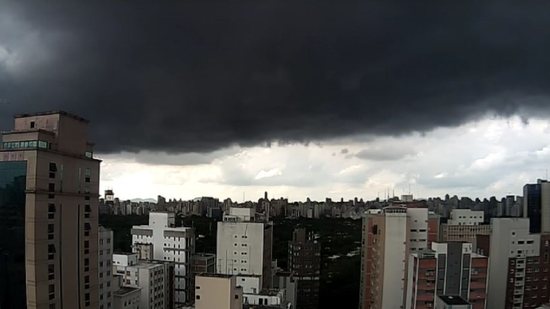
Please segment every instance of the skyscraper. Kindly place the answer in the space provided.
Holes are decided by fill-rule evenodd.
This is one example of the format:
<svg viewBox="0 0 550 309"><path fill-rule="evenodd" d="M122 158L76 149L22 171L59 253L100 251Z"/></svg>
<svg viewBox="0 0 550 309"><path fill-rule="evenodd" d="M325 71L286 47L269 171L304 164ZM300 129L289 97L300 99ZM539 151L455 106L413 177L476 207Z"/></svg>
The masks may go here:
<svg viewBox="0 0 550 309"><path fill-rule="evenodd" d="M546 180L539 179L536 184L526 184L523 189L524 193L523 205L523 213L525 218L529 218L530 224L530 233L550 233L550 183Z"/></svg>
<svg viewBox="0 0 550 309"><path fill-rule="evenodd" d="M22 308L39 309L68 308L98 308L98 223L97 208L99 193L99 171L100 161L93 158L93 145L87 141L87 120L65 112L47 112L45 113L17 115L13 131L3 133L0 154L0 232L5 236L0 238L0 308Z"/></svg>
<svg viewBox="0 0 550 309"><path fill-rule="evenodd" d="M295 278L298 282L297 301L297 308L310 309L318 308L319 304L320 273L321 255L321 246L319 242L315 240L312 234L307 234L305 228L299 228L294 230L292 240L289 244L289 252L288 259L290 271L294 274Z"/></svg>

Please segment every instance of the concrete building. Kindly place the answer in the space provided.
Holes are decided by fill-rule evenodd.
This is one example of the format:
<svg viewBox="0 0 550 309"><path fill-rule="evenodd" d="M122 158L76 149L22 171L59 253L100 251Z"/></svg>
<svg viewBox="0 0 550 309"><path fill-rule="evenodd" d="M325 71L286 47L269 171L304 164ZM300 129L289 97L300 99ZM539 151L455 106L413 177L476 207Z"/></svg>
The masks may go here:
<svg viewBox="0 0 550 309"><path fill-rule="evenodd" d="M19 308L40 309L63 308L99 308L98 281L98 236L99 160L93 159L93 146L88 141L87 131L88 123L85 119L63 112L46 112L48 113L16 115L13 131L2 133L2 142L0 146L0 233L5 236L0 239L1 256L0 265L0 308Z"/></svg>
<svg viewBox="0 0 550 309"><path fill-rule="evenodd" d="M288 260L289 270L294 274L295 278L298 282L298 289L297 304L298 308L307 309L315 309L319 307L320 270L321 260L321 245L314 237L312 233L306 233L306 228L299 228L294 230L292 240L289 244L289 251Z"/></svg>
<svg viewBox="0 0 550 309"><path fill-rule="evenodd" d="M243 289L237 286L236 277L231 275L211 274L206 275L200 275L195 277L195 309L241 309L243 306Z"/></svg>
<svg viewBox="0 0 550 309"><path fill-rule="evenodd" d="M529 229L529 218L492 218L493 231L487 244L490 248L483 248L484 252L489 252L489 276L487 308L534 308L549 302L550 280L550 234L530 234Z"/></svg>
<svg viewBox="0 0 550 309"><path fill-rule="evenodd" d="M526 184L523 189L524 193L523 202L523 214L525 218L529 218L530 222L530 233L550 233L550 183L546 180L539 179L536 184Z"/></svg>
<svg viewBox="0 0 550 309"><path fill-rule="evenodd" d="M149 215L149 225L135 226L131 229L133 248L134 251L146 244L152 245L154 260L175 262L175 279L174 283L175 293L175 307L181 306L192 301L192 284L191 259L195 252L195 244L194 229L186 227L175 227L175 214L164 212L151 212Z"/></svg>
<svg viewBox="0 0 550 309"><path fill-rule="evenodd" d="M491 235L491 224L471 225L457 225L441 224L440 235L440 242L467 242L475 244L477 235Z"/></svg>
<svg viewBox="0 0 550 309"><path fill-rule="evenodd" d="M455 296L441 295L436 298L435 307L433 308L438 309L469 309L473 308L471 304L470 303L459 296Z"/></svg>
<svg viewBox="0 0 550 309"><path fill-rule="evenodd" d="M141 289L136 287L122 287L115 291L113 295L113 299L114 309L140 309L140 293Z"/></svg>
<svg viewBox="0 0 550 309"><path fill-rule="evenodd" d="M296 280L291 272L277 272L274 276L274 281L273 288L281 290L284 289L286 292L286 301L290 304L291 308L297 308L298 286L298 281Z"/></svg>
<svg viewBox="0 0 550 309"><path fill-rule="evenodd" d="M436 304L438 296L455 295L469 301L474 309L485 309L486 295L488 258L477 254L472 251L472 243L451 242L449 243L432 243L432 250L416 253L412 253L409 257L406 303L405 309L433 308Z"/></svg>
<svg viewBox="0 0 550 309"><path fill-rule="evenodd" d="M478 225L483 224L484 220L484 211L475 211L468 209L452 209L448 223L450 225Z"/></svg>
<svg viewBox="0 0 550 309"><path fill-rule="evenodd" d="M453 209L450 214L450 218L446 224L441 224L440 235L440 242L467 242L475 245L476 235L490 235L491 231L491 224L484 224L484 211L474 211L467 209Z"/></svg>
<svg viewBox="0 0 550 309"><path fill-rule="evenodd" d="M427 208L409 208L401 206L393 206L378 210L368 210L363 220L363 235L361 255L360 296L360 309L402 308L405 304L405 296L407 284L407 277L408 257L411 252L422 252L429 249L432 242L436 241L438 236L439 217L430 213Z"/></svg>
<svg viewBox="0 0 550 309"><path fill-rule="evenodd" d="M195 275L209 273L211 274L216 273L216 255L208 253L198 253L193 256L192 261L192 273Z"/></svg>
<svg viewBox="0 0 550 309"><path fill-rule="evenodd" d="M98 262L99 284L99 309L104 309L113 308L113 300L112 296L113 288L112 262L113 244L113 231L104 227L100 226L98 232L99 239L98 248Z"/></svg>
<svg viewBox="0 0 550 309"><path fill-rule="evenodd" d="M247 275L262 276L262 288L270 288L272 282L271 269L272 254L273 226L271 222L255 221L255 210L252 208L244 208L230 207L230 214L224 216L223 222L218 222L217 237L217 272L221 274L234 275Z"/></svg>
<svg viewBox="0 0 550 309"><path fill-rule="evenodd" d="M137 254L115 254L113 257L113 272L121 278L122 285L126 287L136 287L140 288L140 308L157 309L174 308L173 300L174 266L173 262L149 262L137 260Z"/></svg>

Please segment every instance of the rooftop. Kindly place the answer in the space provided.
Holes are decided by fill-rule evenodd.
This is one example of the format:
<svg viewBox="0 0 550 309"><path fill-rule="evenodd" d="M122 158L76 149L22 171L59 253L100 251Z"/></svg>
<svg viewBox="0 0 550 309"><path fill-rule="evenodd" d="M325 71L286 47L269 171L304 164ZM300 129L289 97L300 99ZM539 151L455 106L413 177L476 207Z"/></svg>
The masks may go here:
<svg viewBox="0 0 550 309"><path fill-rule="evenodd" d="M196 274L197 277L201 277L218 278L224 278L229 279L227 278L231 278L235 275L219 274L206 273Z"/></svg>
<svg viewBox="0 0 550 309"><path fill-rule="evenodd" d="M89 121L86 119L81 117L74 114L69 113L65 111L44 111L46 112L28 113L22 114L18 114L13 117L18 118L23 118L39 116L57 115L57 114L75 119L76 120L88 123Z"/></svg>
<svg viewBox="0 0 550 309"><path fill-rule="evenodd" d="M441 296L437 296L446 304L451 305L466 305L470 304L470 303L459 296L445 295L439 295Z"/></svg>
<svg viewBox="0 0 550 309"><path fill-rule="evenodd" d="M125 286L123 287L122 287L117 291L114 292L114 295L117 296L123 296L133 292L138 291L141 289L139 288Z"/></svg>

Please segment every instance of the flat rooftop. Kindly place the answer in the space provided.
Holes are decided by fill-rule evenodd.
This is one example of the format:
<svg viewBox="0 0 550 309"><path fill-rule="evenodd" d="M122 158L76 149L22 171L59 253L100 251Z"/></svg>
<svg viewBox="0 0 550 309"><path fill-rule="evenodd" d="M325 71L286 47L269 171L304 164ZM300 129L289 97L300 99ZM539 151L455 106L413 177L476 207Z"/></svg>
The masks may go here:
<svg viewBox="0 0 550 309"><path fill-rule="evenodd" d="M139 288L125 286L123 287L122 287L117 291L114 292L115 296L116 295L122 296L133 292L138 291L141 289Z"/></svg>
<svg viewBox="0 0 550 309"><path fill-rule="evenodd" d="M88 123L90 122L86 119L77 115L64 111L46 111L44 112L31 113L17 114L13 117L16 118L23 118L41 116L56 115L60 115L72 118L76 120Z"/></svg>
<svg viewBox="0 0 550 309"><path fill-rule="evenodd" d="M445 304L452 305L469 305L470 303L459 296L445 295L442 295L438 296Z"/></svg>

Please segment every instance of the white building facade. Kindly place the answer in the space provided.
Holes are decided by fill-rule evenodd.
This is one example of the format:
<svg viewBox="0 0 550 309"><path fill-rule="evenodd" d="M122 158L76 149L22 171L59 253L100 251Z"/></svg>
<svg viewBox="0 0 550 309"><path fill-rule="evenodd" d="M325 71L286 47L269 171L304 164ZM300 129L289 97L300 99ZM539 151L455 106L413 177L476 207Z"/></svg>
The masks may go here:
<svg viewBox="0 0 550 309"><path fill-rule="evenodd" d="M137 287L141 288L140 299L140 308L157 309L164 309L170 307L172 294L172 281L170 276L173 276L173 266L171 267L170 263L165 263L161 262L157 263L140 261L136 263L137 258L137 254L125 255L121 255L115 254L113 260L117 261L113 267L114 273L121 276L123 286Z"/></svg>
<svg viewBox="0 0 550 309"><path fill-rule="evenodd" d="M468 209L454 209L451 211L450 218L447 224L450 225L479 225L483 224L484 220L484 211L475 211Z"/></svg>
<svg viewBox="0 0 550 309"><path fill-rule="evenodd" d="M272 224L268 222L254 222L254 210L250 208L236 208L232 207L229 215L224 215L224 222L218 222L217 239L217 272L221 274L232 275L243 275L262 276L262 287L270 287L272 282L271 273L272 247L273 231Z"/></svg>
<svg viewBox="0 0 550 309"><path fill-rule="evenodd" d="M174 297L174 303L176 307L181 306L190 302L193 288L192 283L191 258L195 252L195 240L193 228L185 227L175 227L175 214L164 212L151 212L149 215L149 225L135 226L132 229L132 242L134 250L143 245L152 244L153 260L175 262Z"/></svg>

